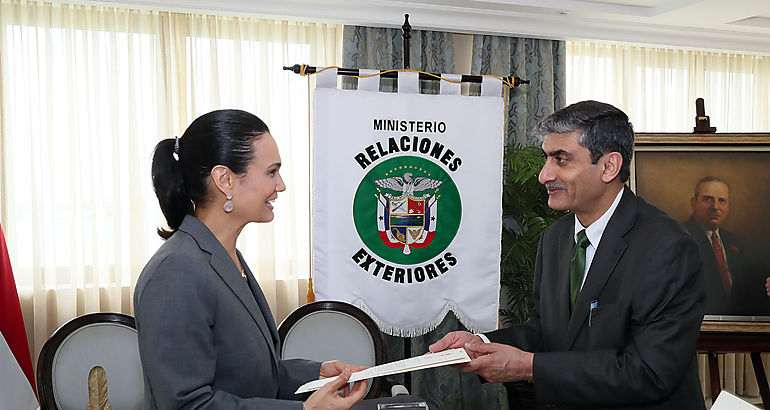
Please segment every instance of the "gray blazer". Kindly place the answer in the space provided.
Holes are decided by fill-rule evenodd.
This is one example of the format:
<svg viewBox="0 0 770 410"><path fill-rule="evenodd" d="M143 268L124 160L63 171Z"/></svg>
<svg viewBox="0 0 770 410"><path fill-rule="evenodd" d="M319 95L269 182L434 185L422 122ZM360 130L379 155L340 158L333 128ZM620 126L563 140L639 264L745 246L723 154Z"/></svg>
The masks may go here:
<svg viewBox="0 0 770 410"><path fill-rule="evenodd" d="M187 215L179 229L160 248L145 266L138 280L134 296L135 316L145 384L145 409L302 409L301 398L292 394L300 384L319 377L320 363L303 360L281 360L279 336L267 302L256 280L238 251L238 256L248 278L247 284L226 251L210 230L198 218Z"/></svg>

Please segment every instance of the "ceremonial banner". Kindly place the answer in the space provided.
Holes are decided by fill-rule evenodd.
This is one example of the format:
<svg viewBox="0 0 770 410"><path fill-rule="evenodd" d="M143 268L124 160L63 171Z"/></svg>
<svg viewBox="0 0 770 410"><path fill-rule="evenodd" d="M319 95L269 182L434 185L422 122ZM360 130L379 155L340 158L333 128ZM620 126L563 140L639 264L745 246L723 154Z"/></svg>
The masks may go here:
<svg viewBox="0 0 770 410"><path fill-rule="evenodd" d="M24 410L40 409L34 390L35 386L33 371L22 314L7 247L2 229L0 227L0 399L2 403L0 407L5 409Z"/></svg>
<svg viewBox="0 0 770 410"><path fill-rule="evenodd" d="M498 314L502 196L503 98L371 92L316 88L315 109L313 225L313 279L317 300L336 300L352 303L368 313L386 333L397 336L417 336L434 329L450 309L471 331L489 331L497 328Z"/></svg>

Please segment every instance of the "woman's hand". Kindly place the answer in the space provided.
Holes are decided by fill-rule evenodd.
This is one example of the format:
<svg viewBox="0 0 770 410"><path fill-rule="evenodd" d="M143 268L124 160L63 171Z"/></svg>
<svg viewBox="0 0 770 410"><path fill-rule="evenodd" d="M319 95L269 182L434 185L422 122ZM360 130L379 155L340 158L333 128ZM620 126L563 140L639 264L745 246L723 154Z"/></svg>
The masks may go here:
<svg viewBox="0 0 770 410"><path fill-rule="evenodd" d="M335 377L341 374L346 368L350 369L351 373L357 372L366 369L367 367L356 366L347 364L339 360L332 361L323 362L320 368L320 379Z"/></svg>
<svg viewBox="0 0 770 410"><path fill-rule="evenodd" d="M362 381L356 382L351 390L348 383L351 373L351 369L344 368L336 379L328 383L312 394L304 404L307 410L347 410L364 397L366 390L366 380ZM321 374L323 379L324 370L322 365ZM336 360L343 365L345 364ZM331 368L336 369L336 367Z"/></svg>

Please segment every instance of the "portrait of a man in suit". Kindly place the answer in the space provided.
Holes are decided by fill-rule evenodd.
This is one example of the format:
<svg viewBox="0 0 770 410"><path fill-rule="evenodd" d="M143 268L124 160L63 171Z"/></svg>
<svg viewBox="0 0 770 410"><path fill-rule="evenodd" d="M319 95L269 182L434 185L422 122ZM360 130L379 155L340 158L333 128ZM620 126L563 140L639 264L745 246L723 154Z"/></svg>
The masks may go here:
<svg viewBox="0 0 770 410"><path fill-rule="evenodd" d="M770 302L767 298L765 286L766 281L765 277L751 272L747 265L744 246L738 235L724 228L723 225L730 214L732 201L728 182L716 176L705 176L696 183L690 205L692 212L689 218L681 223L693 237L698 245L704 268L706 297L704 304L704 313L712 315L753 315L765 313L763 307L770 307Z"/></svg>
<svg viewBox="0 0 770 410"><path fill-rule="evenodd" d="M696 344L703 315L702 304L704 297L702 263L695 241L676 220L632 192L625 184L629 178L634 146L634 132L627 115L611 105L593 101L583 101L557 111L538 125L537 132L544 137L542 148L546 160L538 179L546 187L549 207L570 212L543 232L537 251L532 300L534 305L532 317L524 323L479 335L463 332L451 332L428 348L433 352L463 346L473 360L458 367L494 382L533 381L536 399L540 405L569 409L705 409L696 365Z"/></svg>

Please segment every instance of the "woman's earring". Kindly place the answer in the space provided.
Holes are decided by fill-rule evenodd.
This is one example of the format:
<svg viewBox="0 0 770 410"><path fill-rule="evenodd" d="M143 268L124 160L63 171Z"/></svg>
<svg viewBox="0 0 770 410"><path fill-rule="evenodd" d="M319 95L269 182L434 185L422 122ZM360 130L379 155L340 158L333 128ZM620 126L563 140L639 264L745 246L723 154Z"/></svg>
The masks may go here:
<svg viewBox="0 0 770 410"><path fill-rule="evenodd" d="M234 208L234 206L231 200L232 198L232 194L230 193L229 192L226 196L227 201L224 204L224 210L226 213L230 213Z"/></svg>

